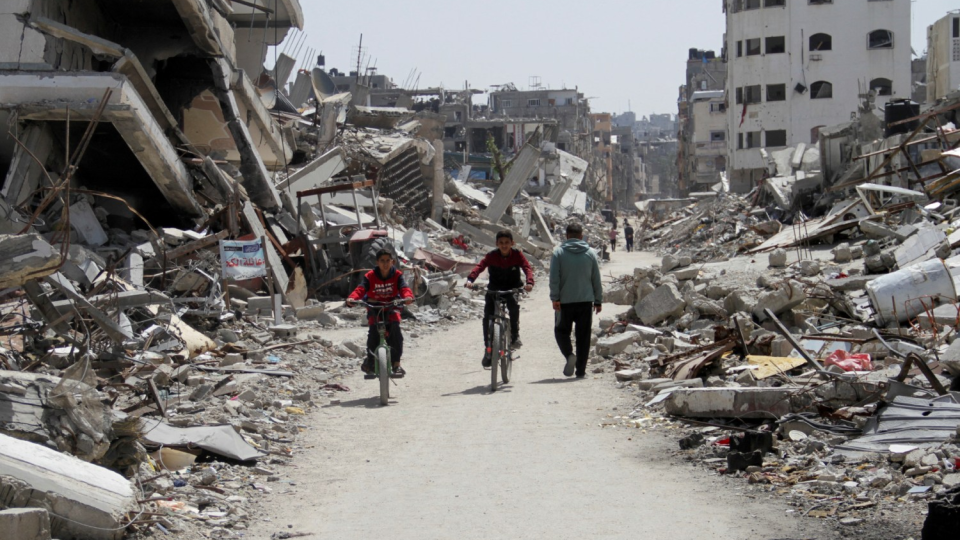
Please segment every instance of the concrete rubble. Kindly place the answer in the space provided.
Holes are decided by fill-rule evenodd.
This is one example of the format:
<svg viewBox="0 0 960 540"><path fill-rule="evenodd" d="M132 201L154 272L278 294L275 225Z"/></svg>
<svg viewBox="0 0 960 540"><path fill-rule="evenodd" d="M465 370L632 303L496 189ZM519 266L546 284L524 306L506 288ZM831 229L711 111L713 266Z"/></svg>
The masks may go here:
<svg viewBox="0 0 960 540"><path fill-rule="evenodd" d="M823 131L821 137L845 137L854 154L821 156L816 148L795 148L768 154L770 179L745 197L721 192L666 208L638 203L638 245L661 256L663 264L615 277L607 286L613 303L631 307L600 322L593 373L613 373L617 384L634 397L634 411L606 420L604 426L664 431L679 441L678 457L746 482L761 492L781 494L803 515L835 521L838 527L857 527L882 513L910 516L929 508L924 539L956 528L960 456L960 360L958 332L960 266L957 164L948 151L924 150L924 166L911 168L898 152L924 137L954 147L960 139L956 115L960 98L937 103L918 120L929 128L876 140L866 140L858 129ZM638 337L637 327L651 330Z"/></svg>

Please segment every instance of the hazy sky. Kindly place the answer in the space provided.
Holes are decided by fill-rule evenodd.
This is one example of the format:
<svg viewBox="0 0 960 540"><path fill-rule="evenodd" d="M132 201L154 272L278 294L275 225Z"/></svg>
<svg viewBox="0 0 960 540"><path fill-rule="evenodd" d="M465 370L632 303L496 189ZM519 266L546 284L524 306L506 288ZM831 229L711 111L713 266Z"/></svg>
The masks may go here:
<svg viewBox="0 0 960 540"><path fill-rule="evenodd" d="M477 3L460 0L358 0L351 2L302 0L307 38L299 56L305 61L308 46L324 52L328 67L348 71L356 68L358 40L363 33L364 65L376 65L380 73L390 76L401 86L414 68L420 74L419 88L438 86L461 89L467 80L472 88L488 90L491 85L511 82L526 89L532 76L539 76L543 85L554 88L577 86L591 101L593 111L622 112L630 105L639 115L676 111L676 94L683 81L688 48L714 49L719 53L725 23L720 0L556 0L547 3L531 0L485 0ZM960 8L959 0L913 0L912 48L921 55L926 47L926 27L952 9Z"/></svg>

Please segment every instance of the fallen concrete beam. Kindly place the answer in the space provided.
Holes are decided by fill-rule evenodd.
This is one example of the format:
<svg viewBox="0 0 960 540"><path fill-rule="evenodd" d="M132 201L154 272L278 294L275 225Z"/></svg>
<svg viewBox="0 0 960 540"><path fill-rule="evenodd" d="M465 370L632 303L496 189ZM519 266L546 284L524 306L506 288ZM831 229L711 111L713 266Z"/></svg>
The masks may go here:
<svg viewBox="0 0 960 540"><path fill-rule="evenodd" d="M210 61L215 83L214 91L219 101L223 115L241 158L240 170L244 187L252 201L265 210L276 210L282 205L279 196L258 150L258 146L246 125L245 116L241 113L236 94L232 89L234 73L229 63L224 58Z"/></svg>
<svg viewBox="0 0 960 540"><path fill-rule="evenodd" d="M233 73L234 80L232 87L239 101L243 105L247 112L246 116L259 131L261 135L262 144L258 147L261 158L268 167L272 170L282 169L292 159L295 148L293 141L284 140L284 132L262 101L259 93L254 87L252 82L242 69Z"/></svg>
<svg viewBox="0 0 960 540"><path fill-rule="evenodd" d="M118 540L124 536L123 521L127 513L135 510L136 500L131 483L119 474L40 445L20 440L0 434L0 507L34 507L46 509L50 513L52 535L57 538L80 538L92 540Z"/></svg>
<svg viewBox="0 0 960 540"><path fill-rule="evenodd" d="M0 251L3 255L0 259L0 289L11 287L18 287L31 280L41 278L56 272L61 263L60 251L55 249L38 234L31 233L22 235L0 235Z"/></svg>
<svg viewBox="0 0 960 540"><path fill-rule="evenodd" d="M497 190L492 201L483 214L484 218L493 223L497 223L522 188L533 173L538 165L541 152L538 148L526 144L514 161L505 179L503 179L500 186Z"/></svg>
<svg viewBox="0 0 960 540"><path fill-rule="evenodd" d="M167 138L161 125L151 113L150 108L125 75L114 73L15 72L0 75L0 109L17 110L21 120L49 121L64 121L69 108L70 119L77 121L89 120L96 111L107 88L114 90L101 120L112 123L167 201L178 210L195 217L205 215L193 194L193 180L180 158L179 153Z"/></svg>
<svg viewBox="0 0 960 540"><path fill-rule="evenodd" d="M34 123L30 122L23 130L19 137L24 146L16 144L14 148L13 157L0 195L13 206L17 206L27 201L41 184L44 167L54 147L54 137L49 127L44 123ZM29 154L23 147L30 149Z"/></svg>
<svg viewBox="0 0 960 540"><path fill-rule="evenodd" d="M790 413L801 412L812 404L814 398L809 394L801 394L798 387L756 388L696 388L676 390L665 400L666 412L670 415L697 418L754 418L767 419L778 418Z"/></svg>
<svg viewBox="0 0 960 540"><path fill-rule="evenodd" d="M333 176L343 171L346 167L346 156L342 148L338 146L318 157L277 184L277 189L281 191L290 191L295 193L320 187Z"/></svg>
<svg viewBox="0 0 960 540"><path fill-rule="evenodd" d="M87 299L75 292L73 288L62 274L54 274L44 279L59 290L71 300L82 310L93 319L102 330L112 339L118 343L123 343L127 341L132 341L134 338L130 331L122 327L110 317L91 304Z"/></svg>
<svg viewBox="0 0 960 540"><path fill-rule="evenodd" d="M531 217L541 240L552 245L557 244L550 229L536 204L530 206Z"/></svg>

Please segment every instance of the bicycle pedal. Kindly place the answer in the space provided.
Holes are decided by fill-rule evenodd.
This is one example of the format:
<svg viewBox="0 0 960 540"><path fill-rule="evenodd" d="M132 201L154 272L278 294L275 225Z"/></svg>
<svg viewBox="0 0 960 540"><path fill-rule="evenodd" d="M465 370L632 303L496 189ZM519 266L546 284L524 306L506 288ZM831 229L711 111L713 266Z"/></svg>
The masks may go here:
<svg viewBox="0 0 960 540"><path fill-rule="evenodd" d="M367 380L375 380L377 377L377 375L373 374L364 374L364 379Z"/></svg>

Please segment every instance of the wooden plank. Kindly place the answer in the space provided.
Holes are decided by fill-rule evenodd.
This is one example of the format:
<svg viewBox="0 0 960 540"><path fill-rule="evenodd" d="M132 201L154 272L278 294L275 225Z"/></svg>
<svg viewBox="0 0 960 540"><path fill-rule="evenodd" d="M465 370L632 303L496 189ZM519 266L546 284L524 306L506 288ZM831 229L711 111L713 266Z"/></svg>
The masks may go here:
<svg viewBox="0 0 960 540"><path fill-rule="evenodd" d="M166 258L168 262L172 261L191 254L202 249L216 245L219 241L229 237L229 231L224 230L212 235L209 235L205 237L166 251Z"/></svg>
<svg viewBox="0 0 960 540"><path fill-rule="evenodd" d="M747 362L751 365L757 366L760 368L753 371L754 377L759 380L765 379L779 374L783 374L790 370L804 365L808 362L803 358L785 357L778 357L754 355L747 356Z"/></svg>
<svg viewBox="0 0 960 540"><path fill-rule="evenodd" d="M55 249L38 234L34 233L19 235L0 235L0 251L3 255L0 259L0 288L18 287L31 280L47 276L56 272L61 262L59 250Z"/></svg>

